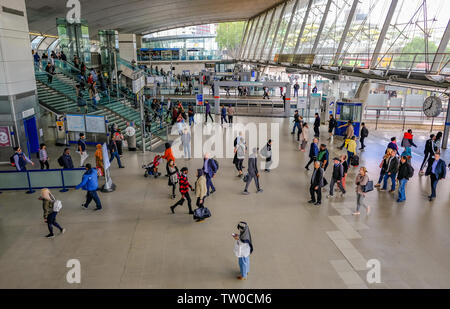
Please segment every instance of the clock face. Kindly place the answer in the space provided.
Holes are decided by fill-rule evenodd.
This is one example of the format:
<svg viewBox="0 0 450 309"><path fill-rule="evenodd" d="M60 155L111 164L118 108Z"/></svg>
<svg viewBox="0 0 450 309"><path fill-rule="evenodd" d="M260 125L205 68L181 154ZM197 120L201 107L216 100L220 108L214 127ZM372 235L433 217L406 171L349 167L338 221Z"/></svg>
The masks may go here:
<svg viewBox="0 0 450 309"><path fill-rule="evenodd" d="M425 99L423 106L423 110L424 114L428 117L437 117L442 111L442 103L440 98L435 96L431 96Z"/></svg>

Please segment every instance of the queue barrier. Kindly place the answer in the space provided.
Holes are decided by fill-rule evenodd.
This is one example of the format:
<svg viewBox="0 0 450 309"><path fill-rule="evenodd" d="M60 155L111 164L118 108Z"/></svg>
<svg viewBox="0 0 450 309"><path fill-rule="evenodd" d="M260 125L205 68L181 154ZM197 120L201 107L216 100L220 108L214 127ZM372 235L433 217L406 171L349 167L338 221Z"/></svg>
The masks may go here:
<svg viewBox="0 0 450 309"><path fill-rule="evenodd" d="M30 194L36 191L33 189L40 189L45 188L54 189L61 188L60 192L67 192L69 188L73 188L81 182L82 176L87 170L84 168L77 168L73 169L58 169L38 170L16 171L0 171L0 191L17 190L28 190L26 193Z"/></svg>

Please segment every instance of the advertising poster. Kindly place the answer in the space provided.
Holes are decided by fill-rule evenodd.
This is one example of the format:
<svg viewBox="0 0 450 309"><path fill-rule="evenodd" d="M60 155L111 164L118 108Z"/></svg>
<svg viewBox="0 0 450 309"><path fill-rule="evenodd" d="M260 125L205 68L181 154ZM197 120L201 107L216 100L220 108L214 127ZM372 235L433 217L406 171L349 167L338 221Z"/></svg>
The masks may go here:
<svg viewBox="0 0 450 309"><path fill-rule="evenodd" d="M10 135L9 128L5 126L1 126L0 129L0 147L11 147L11 140Z"/></svg>

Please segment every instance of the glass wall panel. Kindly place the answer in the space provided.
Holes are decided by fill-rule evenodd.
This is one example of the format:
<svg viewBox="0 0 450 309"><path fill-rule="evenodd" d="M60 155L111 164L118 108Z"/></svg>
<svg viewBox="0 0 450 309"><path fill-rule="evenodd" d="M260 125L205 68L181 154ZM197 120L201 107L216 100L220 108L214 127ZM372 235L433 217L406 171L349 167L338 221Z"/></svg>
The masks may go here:
<svg viewBox="0 0 450 309"><path fill-rule="evenodd" d="M243 58L244 52L245 54L246 47L248 43L249 42L247 42L250 35L250 31L252 30L253 24L253 19L248 21L248 27L247 31L244 35L244 37L242 43L242 48L240 58Z"/></svg>
<svg viewBox="0 0 450 309"><path fill-rule="evenodd" d="M347 66L353 66L361 68L368 68L372 54L377 42L389 8L391 0L360 0L353 21L351 25L341 53L338 59L338 65Z"/></svg>
<svg viewBox="0 0 450 309"><path fill-rule="evenodd" d="M295 52L294 51L304 18L308 4L309 0L299 0L292 22L292 24L286 41L285 46L283 53L287 54L291 54Z"/></svg>
<svg viewBox="0 0 450 309"><path fill-rule="evenodd" d="M259 41L255 49L256 52L255 53L253 57L253 59L258 60L261 53L261 49L263 49L264 42L267 35L268 30L270 25L270 23L274 10L270 10L267 14L265 23L264 24L262 28L261 36Z"/></svg>
<svg viewBox="0 0 450 309"><path fill-rule="evenodd" d="M258 19L254 33L254 36L250 46L248 50L248 54L247 54L245 59L251 59L255 51L256 45L262 28L265 15L266 14L263 14L259 16Z"/></svg>
<svg viewBox="0 0 450 309"><path fill-rule="evenodd" d="M283 43L288 26L289 23L293 12L293 7L295 4L296 0L290 0L287 4L282 17L281 20L277 36L276 37L272 53L269 58L269 60L274 60L276 54L278 54L280 50Z"/></svg>
<svg viewBox="0 0 450 309"><path fill-rule="evenodd" d="M251 20L251 23L249 32L247 36L245 47L244 52L243 50L242 58L245 59L248 53L249 47L251 43L251 41L254 35L254 31L256 27L257 18L255 18Z"/></svg>
<svg viewBox="0 0 450 309"><path fill-rule="evenodd" d="M261 59L264 60L269 60L269 55L270 49L274 40L276 36L276 33L275 33L277 25L279 21L283 5L279 5L279 6L275 8L275 10L272 22L267 39L265 46L263 46L263 53Z"/></svg>
<svg viewBox="0 0 450 309"><path fill-rule="evenodd" d="M436 0L432 1L414 0L399 0L386 36L381 49L380 54L377 58L376 66L383 69L391 63L390 68L397 69L401 69L425 72L425 70L430 68L449 19L448 9L445 5L449 0Z"/></svg>
<svg viewBox="0 0 450 309"><path fill-rule="evenodd" d="M331 64L338 46L348 19L352 3L352 1L344 0L334 0L331 4L327 18L325 22L323 31L316 52L316 56L314 62L316 64L327 65Z"/></svg>
<svg viewBox="0 0 450 309"><path fill-rule="evenodd" d="M313 4L312 4L310 13L309 13L306 25L300 43L298 53L301 54L309 54L312 52L312 48L322 20L328 0L314 0Z"/></svg>

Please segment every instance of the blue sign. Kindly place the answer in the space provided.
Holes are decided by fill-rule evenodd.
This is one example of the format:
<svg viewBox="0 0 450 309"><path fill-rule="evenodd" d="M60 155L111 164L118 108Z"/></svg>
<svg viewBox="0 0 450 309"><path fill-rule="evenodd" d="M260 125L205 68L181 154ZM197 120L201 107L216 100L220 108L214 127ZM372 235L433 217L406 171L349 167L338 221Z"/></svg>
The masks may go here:
<svg viewBox="0 0 450 309"><path fill-rule="evenodd" d="M196 104L199 105L203 105L203 95L201 94L197 94L196 97Z"/></svg>

